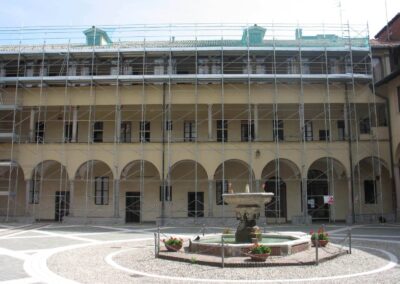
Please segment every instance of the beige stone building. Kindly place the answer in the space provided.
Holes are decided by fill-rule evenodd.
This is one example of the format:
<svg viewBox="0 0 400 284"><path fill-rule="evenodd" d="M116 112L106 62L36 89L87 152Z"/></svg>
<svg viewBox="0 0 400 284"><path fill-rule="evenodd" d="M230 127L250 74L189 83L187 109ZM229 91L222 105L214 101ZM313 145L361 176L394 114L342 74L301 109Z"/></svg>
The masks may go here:
<svg viewBox="0 0 400 284"><path fill-rule="evenodd" d="M219 26L210 25L159 25L91 28L83 32L77 29L29 28L9 36L0 47L0 142L0 215L6 220L22 219L93 223L158 222L162 224L225 224L235 219L233 208L223 201L222 194L230 189L243 193L247 184L253 192L266 190L275 193L274 201L266 207L263 222L372 222L380 220L393 221L396 216L396 195L394 190L388 124L385 99L374 95L371 50L366 29L362 27L317 26L313 25L298 26L265 24L252 26L236 25Z"/></svg>
<svg viewBox="0 0 400 284"><path fill-rule="evenodd" d="M399 170L400 162L400 130L398 126L400 123L400 13L398 13L375 37L371 42L373 53L373 57L375 84L375 91L376 95L387 100L388 118L390 128L391 152L391 162L393 166L393 173L396 195L400 197L400 174ZM398 216L400 212L400 201L398 197L396 207Z"/></svg>

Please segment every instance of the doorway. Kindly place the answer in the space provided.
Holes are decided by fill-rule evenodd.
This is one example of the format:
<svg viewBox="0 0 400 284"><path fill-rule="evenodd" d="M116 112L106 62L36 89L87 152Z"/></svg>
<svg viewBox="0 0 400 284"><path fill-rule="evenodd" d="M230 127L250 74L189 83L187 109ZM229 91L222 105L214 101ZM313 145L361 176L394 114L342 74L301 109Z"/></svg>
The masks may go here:
<svg viewBox="0 0 400 284"><path fill-rule="evenodd" d="M188 192L188 217L204 217L204 193L202 192Z"/></svg>
<svg viewBox="0 0 400 284"><path fill-rule="evenodd" d="M307 187L307 204L308 214L311 215L313 221L329 221L330 217L330 210L329 205L324 203L324 196L329 194L328 180L326 174L319 170L311 170L308 172Z"/></svg>
<svg viewBox="0 0 400 284"><path fill-rule="evenodd" d="M141 211L140 196L140 192L126 192L126 207L125 222L128 223L140 223L141 219Z"/></svg>
<svg viewBox="0 0 400 284"><path fill-rule="evenodd" d="M286 189L286 183L282 179L274 177L269 178L264 184L264 191L274 193L274 197L272 198L271 202L265 205L265 216L268 218L278 218L276 219L284 218L287 222Z"/></svg>
<svg viewBox="0 0 400 284"><path fill-rule="evenodd" d="M61 222L62 221L64 216L68 216L69 214L70 196L70 192L68 191L56 191L55 202L55 221Z"/></svg>

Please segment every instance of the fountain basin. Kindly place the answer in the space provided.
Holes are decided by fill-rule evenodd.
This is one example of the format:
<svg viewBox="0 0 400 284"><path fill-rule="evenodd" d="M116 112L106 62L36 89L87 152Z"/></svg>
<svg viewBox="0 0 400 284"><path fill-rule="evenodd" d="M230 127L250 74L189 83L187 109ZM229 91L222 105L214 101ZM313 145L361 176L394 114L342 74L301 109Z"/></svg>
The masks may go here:
<svg viewBox="0 0 400 284"><path fill-rule="evenodd" d="M309 249L311 245L311 243L309 235L302 232L285 232L284 234L280 233L270 233L262 234L263 238L259 243L270 247L272 251L270 255L277 256L282 256L289 255ZM222 247L221 240L222 234L218 235L206 236L197 241L191 241L188 250L189 252L194 253L218 256L222 256ZM250 247L254 245L253 243L239 243L235 242L235 235L224 235L224 244L223 248L225 257L236 257L247 256Z"/></svg>
<svg viewBox="0 0 400 284"><path fill-rule="evenodd" d="M238 206L238 205L255 206L262 207L265 203L269 203L275 194L271 193L229 193L227 194L223 194L224 201L228 204Z"/></svg>

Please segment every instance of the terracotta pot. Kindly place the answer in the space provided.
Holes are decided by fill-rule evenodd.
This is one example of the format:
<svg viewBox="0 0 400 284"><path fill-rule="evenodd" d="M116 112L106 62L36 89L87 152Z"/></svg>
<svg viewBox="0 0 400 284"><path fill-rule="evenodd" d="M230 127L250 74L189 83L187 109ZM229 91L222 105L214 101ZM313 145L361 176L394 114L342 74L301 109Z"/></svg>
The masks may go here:
<svg viewBox="0 0 400 284"><path fill-rule="evenodd" d="M319 240L318 242L318 246L321 247L325 247L328 243L330 241L326 240ZM312 240L313 247L314 246L316 246L316 240Z"/></svg>
<svg viewBox="0 0 400 284"><path fill-rule="evenodd" d="M261 262L266 261L266 259L271 255L268 253L264 254L250 254L250 257L252 261L256 261Z"/></svg>
<svg viewBox="0 0 400 284"><path fill-rule="evenodd" d="M180 250L182 248L182 244L180 245L169 245L165 244L165 248L166 247L168 251L175 251L175 252Z"/></svg>

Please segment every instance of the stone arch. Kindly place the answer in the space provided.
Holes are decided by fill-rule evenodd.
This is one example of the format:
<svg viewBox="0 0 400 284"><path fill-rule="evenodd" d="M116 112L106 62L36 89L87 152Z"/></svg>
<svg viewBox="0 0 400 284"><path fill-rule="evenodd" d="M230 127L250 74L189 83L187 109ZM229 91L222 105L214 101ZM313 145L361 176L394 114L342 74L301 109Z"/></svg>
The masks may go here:
<svg viewBox="0 0 400 284"><path fill-rule="evenodd" d="M193 160L181 160L172 165L167 176L166 186L169 188L172 193L172 202L167 202L167 215L170 217L204 217L209 208L209 204L205 201L209 199L208 184L208 176L204 167L199 163Z"/></svg>
<svg viewBox="0 0 400 284"><path fill-rule="evenodd" d="M288 159L281 159L270 160L264 167L261 174L261 180L264 191L274 193L274 197L271 201L265 208L265 216L268 218L274 218L270 221L280 222L284 222L291 218L292 215L301 215L301 203L297 201L301 200L301 191L299 190L301 183L301 172L297 165L292 161Z"/></svg>
<svg viewBox="0 0 400 284"><path fill-rule="evenodd" d="M160 216L160 209L159 196L159 191L161 183L160 178L160 174L156 166L152 163L146 160L135 160L130 162L122 169L119 184L119 215L125 217L125 223L133 223L145 221L151 221Z"/></svg>
<svg viewBox="0 0 400 284"><path fill-rule="evenodd" d="M223 162L217 167L214 173L214 180L217 181L222 180L226 180L231 183L234 191L240 192L244 192L246 184L249 184L251 191L257 191L260 189L256 189L255 181L255 177L253 169L245 162L241 160L235 159L231 159Z"/></svg>
<svg viewBox="0 0 400 284"><path fill-rule="evenodd" d="M309 172L309 171L313 169L317 169L327 173L333 175L332 177L337 178L346 178L349 174L347 171L346 167L342 162L335 158L326 156L327 157L322 157L315 160L311 163L310 164L307 170L307 177Z"/></svg>
<svg viewBox="0 0 400 284"><path fill-rule="evenodd" d="M380 217L393 220L393 213L392 183L390 173L390 169L382 159L374 156L370 156L362 159L354 166L354 203L356 218L356 220L363 220L366 218L375 218L373 219L368 219L368 221L376 220Z"/></svg>
<svg viewBox="0 0 400 284"><path fill-rule="evenodd" d="M0 160L0 187L2 192L9 192L12 194L10 196L6 195L0 195L0 216L22 216L25 214L26 202L26 187L24 171L18 162L14 161L6 160Z"/></svg>
<svg viewBox="0 0 400 284"><path fill-rule="evenodd" d="M101 175L108 176L112 179L115 177L111 168L108 164L103 161L99 160L88 160L81 164L78 168L75 173L75 180L80 180L89 179L95 177L92 175Z"/></svg>

